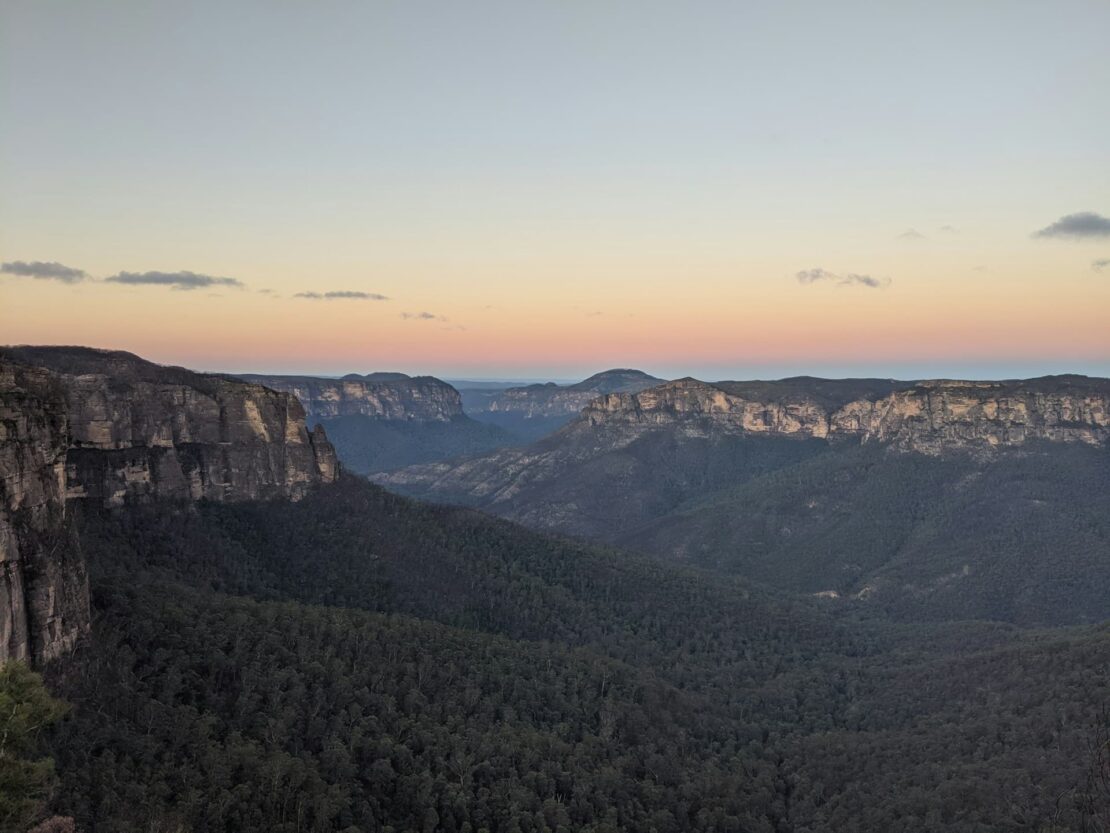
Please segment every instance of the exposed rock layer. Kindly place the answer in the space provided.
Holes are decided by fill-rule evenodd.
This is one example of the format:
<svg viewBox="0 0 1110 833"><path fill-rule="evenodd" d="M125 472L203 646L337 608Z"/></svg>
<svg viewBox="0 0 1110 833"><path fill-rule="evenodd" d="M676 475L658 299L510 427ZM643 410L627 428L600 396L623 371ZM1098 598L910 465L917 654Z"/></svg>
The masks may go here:
<svg viewBox="0 0 1110 833"><path fill-rule="evenodd" d="M1017 446L1034 439L1102 444L1110 440L1110 381L1074 376L1000 382L929 381L915 384L895 383L888 394L850 400L841 405L798 390L790 379L778 391L773 384L762 383L762 396L753 399L746 383L709 384L687 378L636 393L610 394L592 401L583 414L584 421L594 428L612 429L618 426L630 435L650 427L679 426L686 432L711 432L821 438L853 438L865 442L888 442L905 449L934 454L953 449Z"/></svg>
<svg viewBox="0 0 1110 833"><path fill-rule="evenodd" d="M397 373L375 373L364 376L350 374L340 379L297 376L247 374L237 378L292 394L303 404L310 424L339 417L360 415L392 420L433 421L445 422L463 416L463 411L459 391L435 377L410 377Z"/></svg>
<svg viewBox="0 0 1110 833"><path fill-rule="evenodd" d="M322 429L307 431L303 408L294 396L236 380L154 365L130 354L77 348L20 348L0 348L0 662L10 657L46 661L67 650L88 625L88 594L83 563L64 520L66 500L91 500L108 507L159 499L227 501L276 498L299 499L313 484L334 481L339 473L335 454Z"/></svg>

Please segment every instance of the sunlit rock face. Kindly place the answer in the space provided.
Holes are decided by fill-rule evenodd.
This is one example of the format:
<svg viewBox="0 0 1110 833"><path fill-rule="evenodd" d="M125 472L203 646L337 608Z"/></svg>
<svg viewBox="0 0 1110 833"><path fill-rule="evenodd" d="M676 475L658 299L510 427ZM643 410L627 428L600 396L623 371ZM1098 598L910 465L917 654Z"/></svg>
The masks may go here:
<svg viewBox="0 0 1110 833"><path fill-rule="evenodd" d="M66 520L66 501L91 501L108 508L163 499L231 501L303 497L313 485L335 481L340 474L335 452L321 427L308 431L303 408L294 396L237 380L155 365L130 354L77 348L22 348L0 348L0 647L0 661L13 657L42 663L68 651L88 626L88 589L84 563Z"/></svg>
<svg viewBox="0 0 1110 833"><path fill-rule="evenodd" d="M867 441L886 441L921 452L937 454L953 448L985 448L1018 446L1032 440L1101 444L1110 439L1110 388L1105 381L1065 377L1009 383L928 382L873 402L854 402L832 415L829 429L834 433L857 434Z"/></svg>
<svg viewBox="0 0 1110 833"><path fill-rule="evenodd" d="M1101 444L1110 439L1110 382L1082 377L1051 377L1011 382L969 382L941 380L918 383L880 395L833 405L794 386L776 392L774 383L762 383L763 397L744 392L745 383L706 383L691 379L679 380L636 393L612 394L593 400L583 413L583 421L594 429L621 427L632 435L649 427L672 426L689 433L722 433L838 439L888 443L904 449L933 454L959 449L985 449L1018 446L1032 440Z"/></svg>

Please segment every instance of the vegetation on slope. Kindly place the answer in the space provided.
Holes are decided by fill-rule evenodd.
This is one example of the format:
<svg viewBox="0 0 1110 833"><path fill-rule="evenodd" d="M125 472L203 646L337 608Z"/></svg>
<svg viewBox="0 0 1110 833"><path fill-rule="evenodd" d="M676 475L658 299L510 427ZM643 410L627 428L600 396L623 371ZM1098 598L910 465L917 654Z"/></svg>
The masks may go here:
<svg viewBox="0 0 1110 833"><path fill-rule="evenodd" d="M1097 811L1087 748L1110 690L1110 635L1103 628L1039 633L990 624L876 625L755 590L740 582L538 535L469 511L416 504L348 478L297 504L162 506L80 518L94 584L96 625L91 647L55 675L75 710L51 737L62 785L53 809L76 816L81 830L470 831L606 831L1083 830Z"/></svg>

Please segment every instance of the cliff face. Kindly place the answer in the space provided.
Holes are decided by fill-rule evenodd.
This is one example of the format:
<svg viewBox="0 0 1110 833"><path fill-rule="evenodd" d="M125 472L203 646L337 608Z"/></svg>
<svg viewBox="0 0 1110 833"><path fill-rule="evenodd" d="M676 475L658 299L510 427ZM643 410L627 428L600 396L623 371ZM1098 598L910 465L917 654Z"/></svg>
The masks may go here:
<svg viewBox="0 0 1110 833"><path fill-rule="evenodd" d="M347 416L360 415L390 420L447 422L463 415L460 394L451 386L433 377L410 377L397 373L373 373L362 377L352 374L340 379L294 376L248 374L237 377L246 381L291 394L302 403L310 423Z"/></svg>
<svg viewBox="0 0 1110 833"><path fill-rule="evenodd" d="M611 394L591 402L582 415L584 423L597 430L622 432L629 440L646 430L670 426L690 436L742 434L889 443L903 449L932 454L961 449L983 449L1018 446L1032 440L1102 444L1110 440L1110 382L1079 377L1057 377L1010 382L931 381L905 387L877 397L856 399L840 404L790 388L776 392L771 383L757 400L738 383L708 384L687 378L634 394Z"/></svg>
<svg viewBox="0 0 1110 833"><path fill-rule="evenodd" d="M57 380L41 369L23 367L0 360L0 659L48 660L71 648L88 623L89 606L84 564L65 520L65 458L67 446L67 423L65 401Z"/></svg>
<svg viewBox="0 0 1110 833"><path fill-rule="evenodd" d="M995 448L1019 446L1033 440L1101 445L1110 441L1110 382L1078 378L1070 379L1050 379L1003 383L929 382L874 402L856 401L830 415L830 433L857 434L867 441L891 442L901 447L935 455L954 448Z"/></svg>
<svg viewBox="0 0 1110 833"><path fill-rule="evenodd" d="M314 484L335 481L339 471L334 450L321 429L307 431L302 406L292 395L225 378L154 365L130 354L74 348L1 348L0 357L0 568L0 661L10 657L46 661L67 650L88 626L88 592L83 563L65 521L66 500L90 500L107 507L160 499L228 501L277 498L300 499Z"/></svg>

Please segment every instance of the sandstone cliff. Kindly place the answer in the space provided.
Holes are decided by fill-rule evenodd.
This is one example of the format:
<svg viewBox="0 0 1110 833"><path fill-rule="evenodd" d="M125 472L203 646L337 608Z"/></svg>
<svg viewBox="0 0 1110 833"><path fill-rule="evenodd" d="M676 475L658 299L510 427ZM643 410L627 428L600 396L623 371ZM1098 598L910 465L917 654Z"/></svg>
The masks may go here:
<svg viewBox="0 0 1110 833"><path fill-rule="evenodd" d="M74 348L0 347L0 568L0 661L12 657L45 661L67 650L88 625L88 597L83 565L65 523L65 501L88 500L107 507L160 499L227 501L276 498L299 499L315 484L335 481L339 468L333 448L320 428L310 432L306 427L303 408L294 396L236 380L155 365L127 353Z"/></svg>
<svg viewBox="0 0 1110 833"><path fill-rule="evenodd" d="M339 417L360 415L389 420L446 422L462 416L463 410L459 392L449 385L433 377L411 377L398 373L375 373L362 376L350 374L340 379L299 376L244 374L236 378L294 395L304 406L309 424Z"/></svg>
<svg viewBox="0 0 1110 833"><path fill-rule="evenodd" d="M56 378L44 370L16 365L0 360L0 659L48 660L71 648L88 623L89 607L84 565L65 521L65 458L67 446L67 422L64 396Z"/></svg>
<svg viewBox="0 0 1110 833"><path fill-rule="evenodd" d="M615 393L594 400L583 412L583 421L594 429L621 429L628 440L646 429L669 426L690 434L743 434L886 442L903 449L933 454L959 449L977 450L1020 445L1034 439L1101 444L1110 440L1110 381L1075 376L999 382L931 381L914 384L890 382L891 391L845 401L808 392L791 379L780 383L705 383L687 378L636 393ZM861 383L845 379L845 390Z"/></svg>

